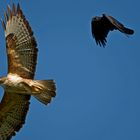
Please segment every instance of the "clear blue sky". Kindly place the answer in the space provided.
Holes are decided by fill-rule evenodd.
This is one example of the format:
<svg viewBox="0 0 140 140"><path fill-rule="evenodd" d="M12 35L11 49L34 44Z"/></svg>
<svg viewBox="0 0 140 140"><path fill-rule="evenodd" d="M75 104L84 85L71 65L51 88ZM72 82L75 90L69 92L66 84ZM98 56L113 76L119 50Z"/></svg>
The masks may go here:
<svg viewBox="0 0 140 140"><path fill-rule="evenodd" d="M140 39L140 17L139 19L140 4L140 0L119 0L115 1L87 0L41 0L37 1L33 0L19 0L20 3L26 17L28 19L33 30L38 44L39 51L37 69L35 79L55 79L57 84L57 95L49 106L45 106L32 97L31 102L30 109L27 116L26 123L13 140L64 140L140 140L140 58L140 47L139 43ZM108 37L107 49L101 48L96 45L91 35L90 23L93 16L100 15L103 13L108 13L127 26L135 30L135 34L129 38L117 31L111 32ZM7 70L4 36L2 28L0 27L1 36L0 37L0 50L1 54L0 59L0 75L6 74ZM4 1L0 3L0 14L5 6ZM2 96L2 89L0 90L0 96ZM7 0L7 4L11 0ZM19 1L15 0L16 4Z"/></svg>

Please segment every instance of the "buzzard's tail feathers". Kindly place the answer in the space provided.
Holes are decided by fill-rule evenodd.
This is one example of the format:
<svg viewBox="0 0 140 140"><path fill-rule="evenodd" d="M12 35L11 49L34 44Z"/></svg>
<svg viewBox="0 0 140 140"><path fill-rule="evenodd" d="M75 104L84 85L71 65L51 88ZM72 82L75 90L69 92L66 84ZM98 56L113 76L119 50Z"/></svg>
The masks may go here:
<svg viewBox="0 0 140 140"><path fill-rule="evenodd" d="M43 91L42 89L43 92L39 94L35 95L34 96L34 97L44 104L46 105L51 102L51 98L54 97L55 97L56 93L56 89L55 82L52 80L35 80L35 81L43 86Z"/></svg>

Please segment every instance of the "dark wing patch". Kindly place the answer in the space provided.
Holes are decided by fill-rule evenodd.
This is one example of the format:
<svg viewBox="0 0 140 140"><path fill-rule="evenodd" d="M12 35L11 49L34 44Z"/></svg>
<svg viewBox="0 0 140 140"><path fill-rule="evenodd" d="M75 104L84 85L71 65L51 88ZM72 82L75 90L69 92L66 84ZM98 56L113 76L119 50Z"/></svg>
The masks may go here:
<svg viewBox="0 0 140 140"><path fill-rule="evenodd" d="M114 18L110 16L108 16L104 14L103 15L102 17L94 17L91 22L91 26L92 32L93 37L94 37L97 44L97 45L99 44L101 46L105 47L107 41L106 38L109 32L109 31L113 31L114 29L117 30L121 31L121 32L126 34L130 34L130 35L134 33L134 31L123 26L125 25L122 24Z"/></svg>
<svg viewBox="0 0 140 140"><path fill-rule="evenodd" d="M19 5L19 3L17 7L13 4L12 10L9 5L8 8L8 12L4 12L5 17L5 21L2 21L2 23L5 33L7 50L8 62L8 73L15 73L19 75L24 78L28 78L32 79L34 76L36 66L37 56L37 50L36 46L37 46L32 30L28 22L25 18L21 9Z"/></svg>

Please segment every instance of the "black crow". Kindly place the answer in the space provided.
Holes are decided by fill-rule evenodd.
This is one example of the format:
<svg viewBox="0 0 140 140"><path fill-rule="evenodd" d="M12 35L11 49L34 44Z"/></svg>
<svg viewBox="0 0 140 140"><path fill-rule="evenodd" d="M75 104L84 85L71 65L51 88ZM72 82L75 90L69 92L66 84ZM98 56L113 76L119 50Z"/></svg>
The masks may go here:
<svg viewBox="0 0 140 140"><path fill-rule="evenodd" d="M132 35L134 32L134 30L126 28L124 25L111 16L104 14L103 13L102 17L97 17L97 16L92 18L91 24L92 34L93 38L95 38L95 40L98 46L98 44L101 46L105 47L107 41L106 38L108 34L109 31L118 30L123 33L127 35Z"/></svg>

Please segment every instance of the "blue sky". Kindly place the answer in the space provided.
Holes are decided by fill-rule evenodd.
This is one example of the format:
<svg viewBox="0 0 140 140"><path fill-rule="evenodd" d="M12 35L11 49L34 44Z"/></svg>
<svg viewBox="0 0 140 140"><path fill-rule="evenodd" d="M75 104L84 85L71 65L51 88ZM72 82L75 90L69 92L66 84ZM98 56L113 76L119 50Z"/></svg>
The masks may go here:
<svg viewBox="0 0 140 140"><path fill-rule="evenodd" d="M140 30L139 8L140 2L137 0L122 1L122 0L113 1L89 0L81 1L69 0L71 1L63 0L42 0L38 1L32 0L20 0L21 7L33 30L37 41L39 50L38 61L35 79L55 79L57 86L57 95L50 105L45 106L39 102L34 98L31 99L30 109L27 116L26 123L17 135L12 140L27 140L31 139L38 140L92 140L140 140L140 61L140 48L139 44ZM90 26L91 18L102 13L106 13L114 17L125 25L135 30L135 34L129 38L117 31L111 32L108 36L108 41L106 49L97 46L92 38ZM4 37L2 28L0 27L1 32L0 41L1 39L0 48L1 52L0 61L0 75L6 74L7 70L7 63L6 58ZM2 13L2 9L6 7L4 1L0 3L0 13ZM2 96L2 87L0 90L0 96ZM11 1L5 0L8 4ZM17 0L13 1L17 3Z"/></svg>

